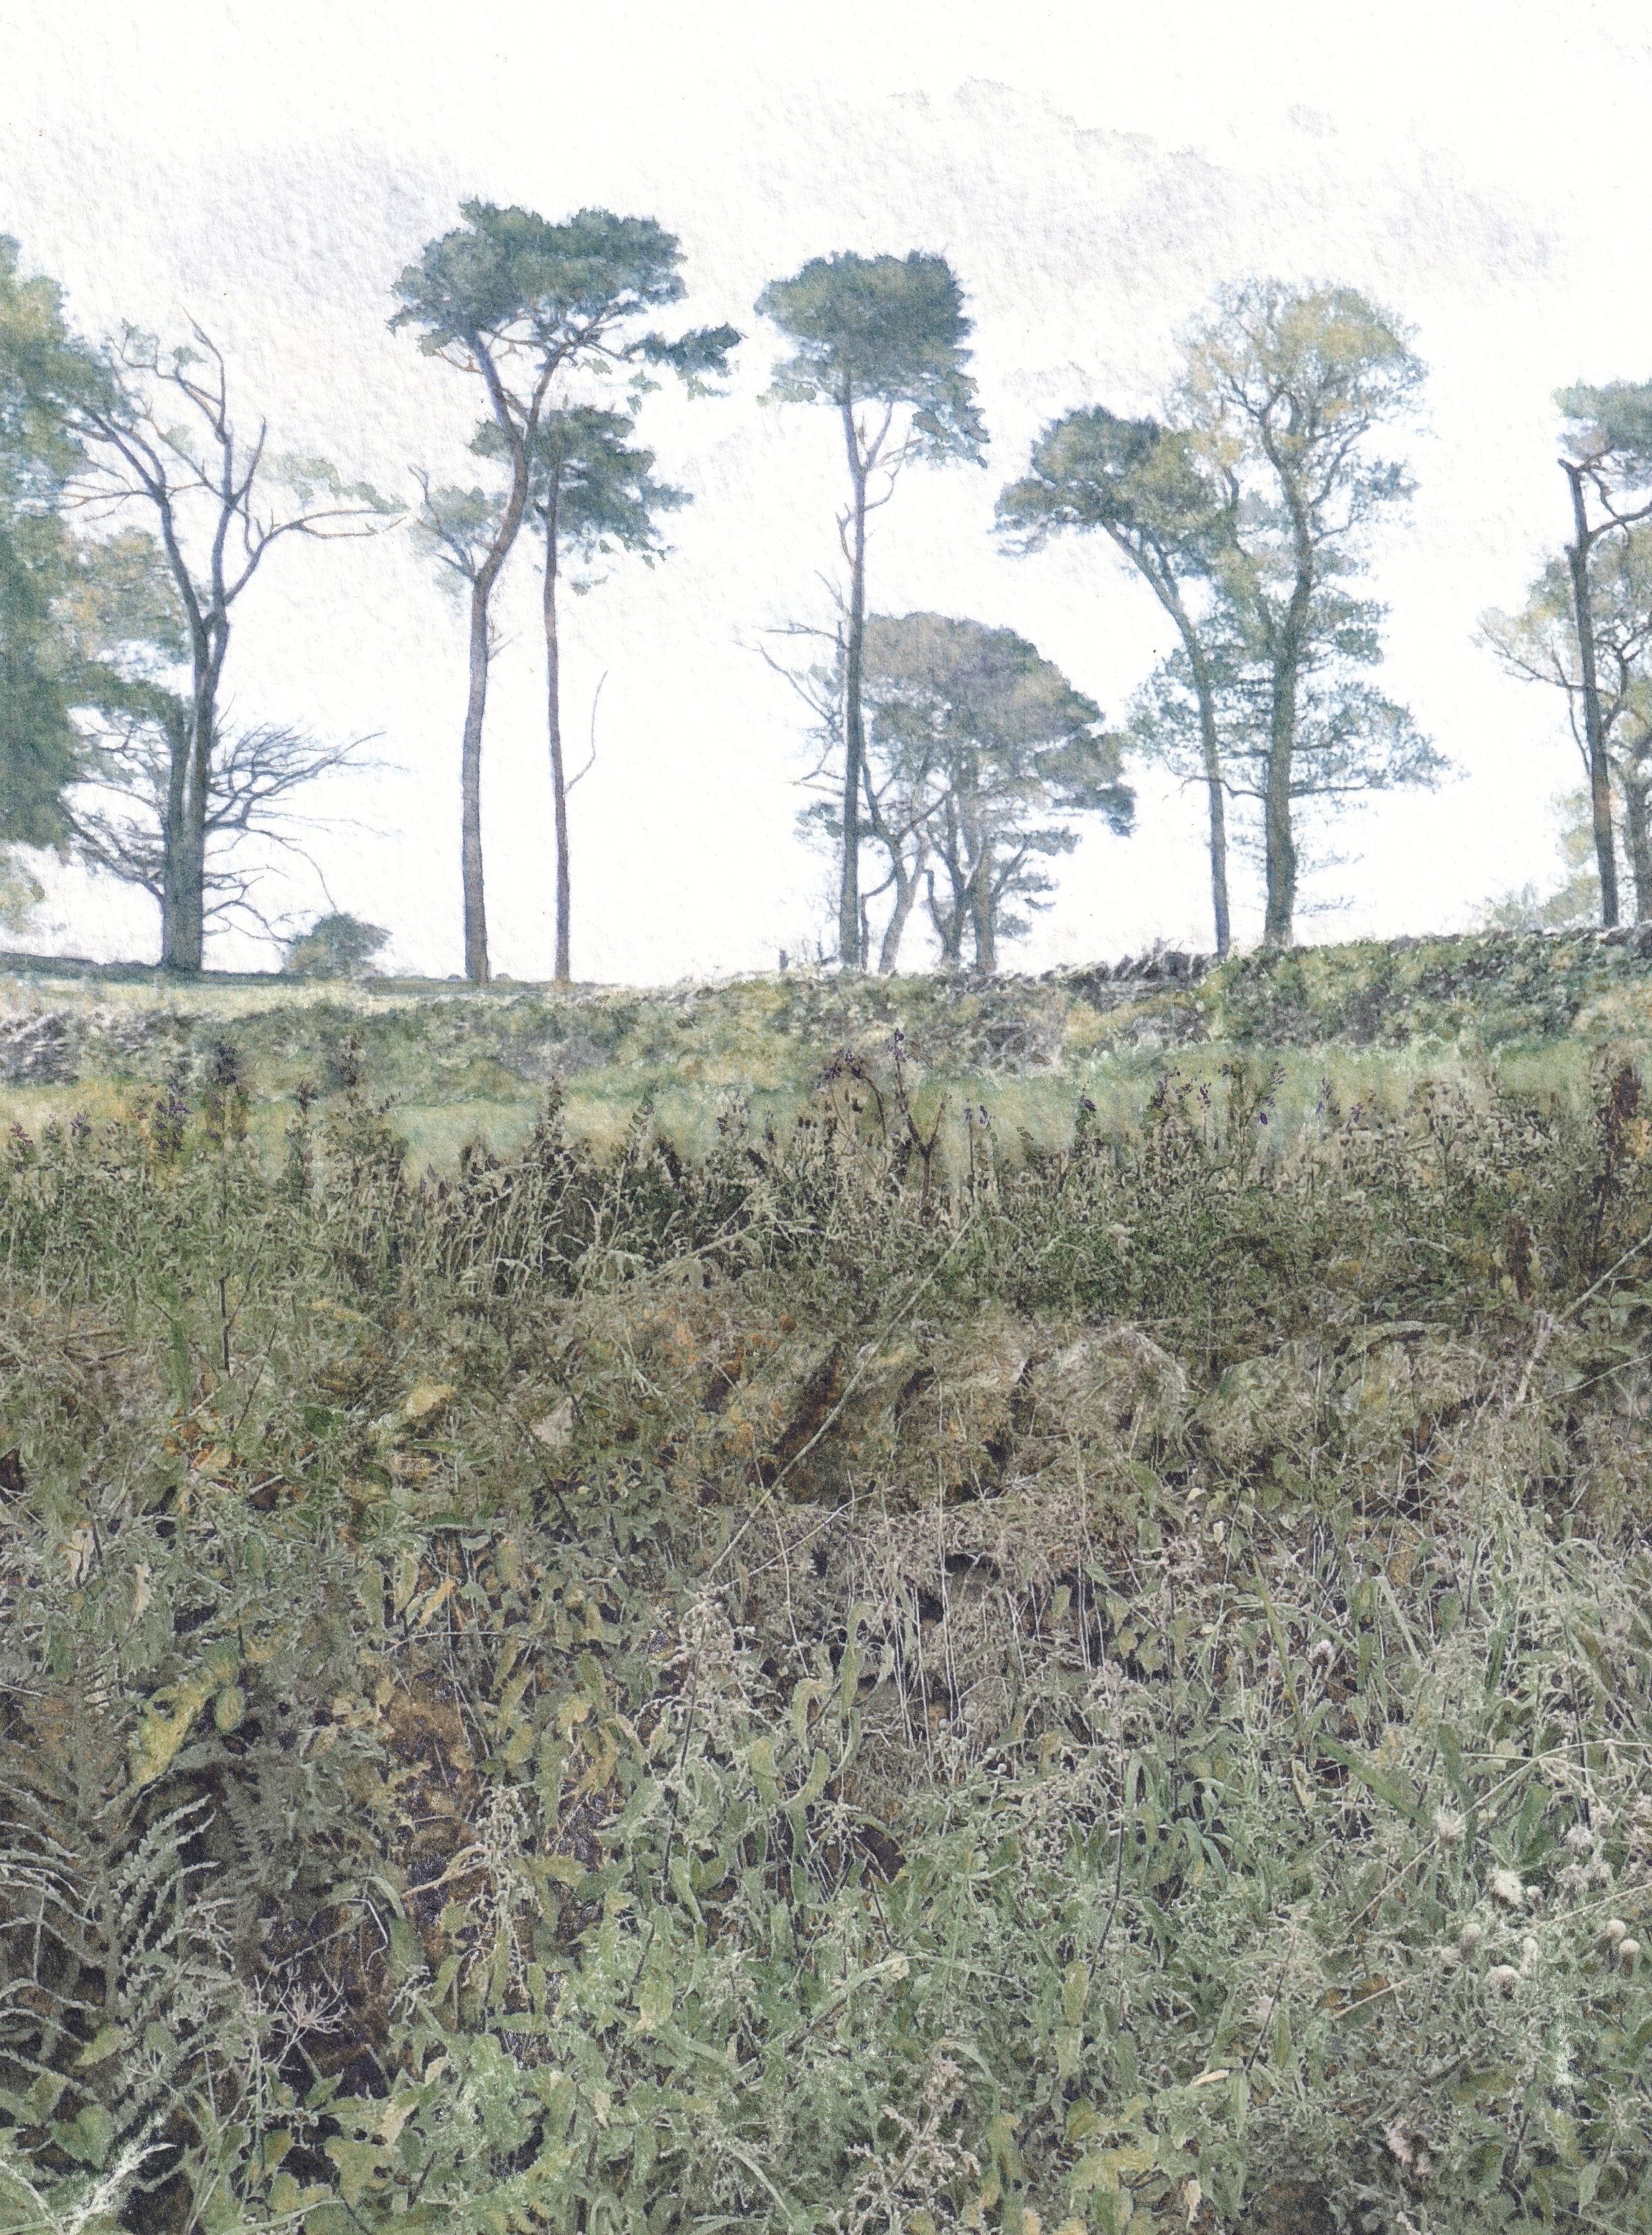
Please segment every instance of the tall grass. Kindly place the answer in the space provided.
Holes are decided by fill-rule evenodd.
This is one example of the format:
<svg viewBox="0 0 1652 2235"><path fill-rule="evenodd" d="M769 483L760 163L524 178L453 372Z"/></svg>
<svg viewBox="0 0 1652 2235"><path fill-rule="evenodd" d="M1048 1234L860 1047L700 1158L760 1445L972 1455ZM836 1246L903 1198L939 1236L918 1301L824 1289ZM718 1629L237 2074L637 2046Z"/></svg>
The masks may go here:
<svg viewBox="0 0 1652 2235"><path fill-rule="evenodd" d="M357 1087L293 1103L277 1154L250 1139L245 1060L230 1046L127 1118L12 1134L0 1185L0 2228L28 2230L1449 2230L1649 2226L1652 1652L1644 1542L1652 1401L1652 1144L1631 1065L1600 1064L1587 1093L1512 1096L1489 1074L1368 1094L1322 1071L1311 1100L1266 1059L1169 1073L1128 1113L1075 1104L1043 1137L988 1099L941 1109L901 1049L847 1054L785 1126L731 1104L695 1155L643 1108L601 1154L548 1102L524 1146L419 1178L387 1116Z"/></svg>

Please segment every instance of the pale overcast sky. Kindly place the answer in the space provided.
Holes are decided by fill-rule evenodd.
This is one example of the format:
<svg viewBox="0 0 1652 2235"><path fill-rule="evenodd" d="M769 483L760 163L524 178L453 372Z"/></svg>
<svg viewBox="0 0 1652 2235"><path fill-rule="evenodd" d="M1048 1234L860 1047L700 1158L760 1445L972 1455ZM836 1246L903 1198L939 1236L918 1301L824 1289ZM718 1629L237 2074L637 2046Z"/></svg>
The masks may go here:
<svg viewBox="0 0 1652 2235"><path fill-rule="evenodd" d="M168 336L193 316L226 347L241 408L269 417L275 439L405 492L411 466L469 480L476 389L386 331L391 279L471 194L561 216L584 204L656 216L682 238L694 323L732 322L748 335L725 397L651 397L644 424L664 474L694 492L660 567L625 561L567 613L566 726L582 743L600 678L597 766L574 796L575 974L640 982L760 967L826 933L823 864L795 837L801 712L759 656L766 629L824 614L842 463L827 414L759 405L776 348L751 307L764 282L832 249L944 252L967 291L990 465L913 470L876 525L873 604L967 614L1026 633L1115 717L1166 646L1157 608L1099 545L1078 541L1029 560L1000 556L989 537L993 498L1046 418L1085 402L1150 408L1174 362L1176 336L1221 282L1262 274L1355 284L1411 323L1430 372L1421 422L1399 437L1419 489L1377 550L1373 588L1392 608L1385 678L1459 771L1434 795L1400 795L1348 820L1314 894L1347 906L1302 921L1307 937L1460 927L1493 892L1558 877L1550 803L1577 780L1574 752L1544 694L1504 679L1472 637L1483 610L1511 603L1566 528L1551 392L1567 380L1652 376L1652 15L1642 0L1384 0L1379 6L1195 0L1150 8L1108 0L847 0L822 10L715 0L464 8L427 1L0 1L1 226L66 288L74 322L93 335L128 319ZM460 968L456 765L464 688L463 617L401 533L361 547L280 549L243 606L229 678L238 714L305 723L327 737L376 733L381 769L315 796L317 855L336 904L391 927L397 965L440 975ZM485 818L495 967L521 978L549 972L553 860L531 550L523 540L488 715ZM1144 775L1137 836L1092 838L1063 866L1057 904L1006 960L1030 967L1209 938L1198 798ZM158 937L148 903L75 875L54 877L33 945L151 959ZM1260 896L1242 871L1237 930L1256 936ZM214 960L256 962L254 947L224 942Z"/></svg>

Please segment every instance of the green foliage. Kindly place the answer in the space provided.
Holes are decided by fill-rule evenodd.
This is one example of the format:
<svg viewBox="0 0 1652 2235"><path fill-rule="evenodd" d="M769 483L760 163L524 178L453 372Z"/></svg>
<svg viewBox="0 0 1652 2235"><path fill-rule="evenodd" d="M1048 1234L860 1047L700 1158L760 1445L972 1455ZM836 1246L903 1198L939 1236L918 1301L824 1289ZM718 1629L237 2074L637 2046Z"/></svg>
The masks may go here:
<svg viewBox="0 0 1652 2235"><path fill-rule="evenodd" d="M994 967L997 939L1015 936L1028 927L1015 905L1041 906L1051 884L1036 862L1076 846L1078 833L1068 818L1098 814L1118 836L1132 828L1134 795L1120 777L1118 739L1102 731L1100 710L1014 631L930 613L869 617L865 646L865 693L872 715L869 754L875 775L901 799L910 825L920 805L926 849L946 874L947 899L931 908L944 958L960 960L967 929L974 928L977 967Z"/></svg>
<svg viewBox="0 0 1652 2235"><path fill-rule="evenodd" d="M1208 569L1213 541L1223 533L1224 517L1220 488L1202 468L1190 436L1150 420L1124 420L1103 407L1090 407L1046 424L1033 448L1026 475L1001 492L997 507L998 529L1014 548L1036 551L1057 532L1104 530L1151 576L1155 567L1165 580Z"/></svg>
<svg viewBox="0 0 1652 2235"><path fill-rule="evenodd" d="M776 367L773 392L777 400L827 403L848 412L862 404L910 407L916 455L980 460L986 436L964 347L972 325L963 311L961 290L945 258L914 251L904 258L840 253L810 259L793 278L766 286L756 307L795 344L794 354Z"/></svg>
<svg viewBox="0 0 1652 2235"><path fill-rule="evenodd" d="M1373 1043L1392 1048L1414 1042L1464 1044L1490 1049L1513 1045L1541 1045L1590 1023L1592 1033L1622 1026L1635 1034L1650 941L1640 931L1602 935L1585 929L1537 938L1515 929L1471 938L1414 939L1256 953L1230 960L1205 981L1200 997L1213 1038L1253 1045L1314 1045L1334 1040Z"/></svg>
<svg viewBox="0 0 1652 2235"><path fill-rule="evenodd" d="M470 200L461 206L464 225L427 244L418 261L404 269L393 291L401 301L391 326L417 328L421 351L434 356L449 349L527 347L555 363L605 356L668 364L688 375L722 371L738 336L730 328L695 333L675 344L652 331L622 339L615 330L684 296L678 239L651 219L623 218L600 209L585 209L557 225L529 211Z"/></svg>
<svg viewBox="0 0 1652 2235"><path fill-rule="evenodd" d="M1225 523L1216 556L1216 612L1207 626L1207 651L1222 702L1218 722L1228 780L1259 803L1268 886L1265 935L1269 944L1290 944L1299 875L1294 803L1311 796L1334 807L1353 791L1435 781L1444 764L1401 708L1380 694L1362 673L1380 659L1380 606L1350 596L1344 584L1365 567L1365 536L1374 521L1410 492L1404 468L1370 448L1379 429L1411 408L1424 371L1399 323L1356 291L1262 282L1221 291L1211 311L1190 336L1177 408L1206 470L1226 493ZM1183 646L1144 696L1144 734L1190 760L1201 693Z"/></svg>
<svg viewBox="0 0 1652 2235"><path fill-rule="evenodd" d="M540 427L534 448L529 501L565 551L586 560L617 548L653 557L662 550L656 515L689 502L687 492L653 478L654 452L628 443L636 423L624 415L587 408L570 407L551 413Z"/></svg>
<svg viewBox="0 0 1652 2235"><path fill-rule="evenodd" d="M373 974L377 957L389 941L390 933L348 914L331 913L318 918L310 929L288 943L282 969L293 974L329 978L353 978Z"/></svg>
<svg viewBox="0 0 1652 2235"><path fill-rule="evenodd" d="M1564 417L1572 423L1569 430L1570 444L1579 461L1608 464L1630 488L1643 485L1652 467L1652 383L1618 381L1603 384L1577 383L1557 392L1554 399Z"/></svg>
<svg viewBox="0 0 1652 2235"><path fill-rule="evenodd" d="M553 1104L525 1154L421 1185L359 1091L298 1101L285 1163L266 1171L231 1120L243 1065L227 1047L120 1124L15 1136L0 1170L0 2225L12 2227L379 2226L871 2229L1055 2225L1280 2231L1345 2219L1468 2234L1544 2223L1642 2227L1652 2145L1642 2096L1652 1832L1641 1769L1652 1730L1644 1387L1652 1162L1633 1071L1607 1066L1592 1108L1571 1116L1436 1092L1390 1119L1333 1104L1291 1145L1276 1141L1268 1072L1235 1064L1213 1093L1170 1077L1142 1125L1012 1164L983 1124L944 1150L910 1104L901 1057L839 1064L786 1144L729 1122L704 1164L681 1163L639 1118L606 1160L569 1141Z"/></svg>
<svg viewBox="0 0 1652 2235"><path fill-rule="evenodd" d="M60 619L59 606L75 577L76 553L61 513L63 487L80 455L69 425L74 406L97 384L97 367L68 332L59 287L43 277L23 278L17 242L0 235L0 847L62 845L69 829L62 796L75 779L81 755L71 714L81 678L74 646Z"/></svg>

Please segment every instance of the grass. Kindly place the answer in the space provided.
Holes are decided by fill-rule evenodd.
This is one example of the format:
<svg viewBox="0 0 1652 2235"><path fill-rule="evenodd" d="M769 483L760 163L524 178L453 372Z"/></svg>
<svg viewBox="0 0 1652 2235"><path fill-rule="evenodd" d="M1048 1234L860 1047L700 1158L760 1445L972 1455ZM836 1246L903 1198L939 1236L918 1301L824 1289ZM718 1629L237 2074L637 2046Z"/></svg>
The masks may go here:
<svg viewBox="0 0 1652 2235"><path fill-rule="evenodd" d="M1652 2225L1651 1966L1652 1137L1625 1017L1525 1040L1164 1040L1183 991L1103 1009L1046 989L1072 1044L1053 1067L974 1060L1021 996L764 986L685 996L592 996L578 1027L607 1055L556 1091L476 1089L513 1037L570 1038L577 1019L536 991L455 1004L256 986L191 992L153 1044L85 1034L75 1078L14 1088L23 1128L0 1152L0 2231L414 2235L416 2230L764 2231L1434 2235Z"/></svg>

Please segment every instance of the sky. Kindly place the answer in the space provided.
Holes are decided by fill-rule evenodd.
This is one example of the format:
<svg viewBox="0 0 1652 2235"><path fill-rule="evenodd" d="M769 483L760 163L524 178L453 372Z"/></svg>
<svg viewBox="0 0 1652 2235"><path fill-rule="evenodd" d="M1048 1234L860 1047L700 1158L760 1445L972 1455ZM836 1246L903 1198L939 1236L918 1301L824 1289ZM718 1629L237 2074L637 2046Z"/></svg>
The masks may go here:
<svg viewBox="0 0 1652 2235"><path fill-rule="evenodd" d="M1504 677L1475 636L1483 613L1515 606L1568 527L1552 391L1567 382L1652 376L1652 292L1643 279L1652 187L1652 16L1640 0L1386 0L1380 5L1192 0L1151 9L1106 0L846 0L827 10L715 0L469 9L423 0L225 1L0 0L0 226L65 288L71 322L94 338L130 322L171 338L198 320L226 351L238 411L403 497L415 469L469 482L477 388L388 330L393 279L472 195L562 217L585 205L655 216L683 242L688 322L735 324L745 337L723 396L649 397L641 425L661 475L692 492L658 567L621 558L565 613L565 731L595 762L573 796L575 976L645 984L774 966L831 940L828 864L796 834L808 718L763 656L785 626L829 614L843 464L829 414L763 401L780 342L752 310L764 284L829 251L944 253L965 288L988 463L912 469L877 522L869 562L874 608L967 615L1026 635L1116 721L1169 643L1150 594L1091 538L1012 558L992 540L993 501L1046 422L1080 404L1151 410L1174 373L1178 338L1221 284L1260 277L1357 285L1407 324L1429 373L1416 419L1393 434L1416 494L1373 541L1371 589L1390 609L1383 687L1406 705L1452 767L1437 791L1393 795L1342 819L1298 929L1310 939L1463 928L1510 888L1560 882L1555 802L1579 777L1552 694ZM239 608L227 684L234 715L368 740L368 766L310 796L309 866L266 901L299 922L332 905L388 927L394 967L442 977L461 969L457 762L466 679L464 615L404 529L363 543L280 547ZM533 556L525 539L507 581L486 741L484 829L495 970L523 980L550 973L554 864ZM1091 835L1061 866L1055 903L1003 960L1029 970L1210 940L1200 797L1144 768L1135 836ZM152 960L159 927L147 897L48 861L32 947ZM1260 877L1237 866L1235 926L1242 944L1260 934ZM272 948L226 936L208 960L263 967Z"/></svg>

